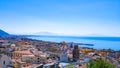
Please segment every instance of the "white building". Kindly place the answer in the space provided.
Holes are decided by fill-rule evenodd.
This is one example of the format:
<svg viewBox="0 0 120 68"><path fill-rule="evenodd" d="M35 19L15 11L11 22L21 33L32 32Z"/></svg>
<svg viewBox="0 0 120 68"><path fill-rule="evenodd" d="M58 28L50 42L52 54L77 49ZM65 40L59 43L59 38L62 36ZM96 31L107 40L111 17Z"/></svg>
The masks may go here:
<svg viewBox="0 0 120 68"><path fill-rule="evenodd" d="M10 62L10 58L6 55L2 54L1 56L0 54L0 68L7 68L8 66L8 65L12 64Z"/></svg>
<svg viewBox="0 0 120 68"><path fill-rule="evenodd" d="M26 62L35 63L39 63L37 64L45 62L46 58L46 57L37 56L33 55L22 55L22 62Z"/></svg>
<svg viewBox="0 0 120 68"><path fill-rule="evenodd" d="M68 62L68 58L66 53L62 53L60 56L60 61L63 62Z"/></svg>
<svg viewBox="0 0 120 68"><path fill-rule="evenodd" d="M33 55L22 55L22 62L32 62L33 64L35 56Z"/></svg>

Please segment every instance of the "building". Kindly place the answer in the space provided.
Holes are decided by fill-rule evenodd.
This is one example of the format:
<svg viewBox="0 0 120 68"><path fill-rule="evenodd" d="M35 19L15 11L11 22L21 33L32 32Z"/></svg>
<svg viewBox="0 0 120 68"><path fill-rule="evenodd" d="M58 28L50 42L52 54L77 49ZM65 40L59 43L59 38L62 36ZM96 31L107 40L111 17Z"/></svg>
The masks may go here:
<svg viewBox="0 0 120 68"><path fill-rule="evenodd" d="M9 54L11 57L12 58L21 58L23 54L24 55L34 55L28 50L24 50L22 51L16 51L12 52Z"/></svg>
<svg viewBox="0 0 120 68"><path fill-rule="evenodd" d="M60 61L63 62L68 62L68 57L66 53L62 53L60 56Z"/></svg>
<svg viewBox="0 0 120 68"><path fill-rule="evenodd" d="M5 68L9 67L10 63L11 65L10 59L7 55L1 54L0 55L0 68Z"/></svg>
<svg viewBox="0 0 120 68"><path fill-rule="evenodd" d="M34 63L34 57L36 56L32 55L22 55L21 61L23 62L27 62Z"/></svg>
<svg viewBox="0 0 120 68"><path fill-rule="evenodd" d="M61 45L60 50L64 51L68 49L67 48L66 42L62 41L64 42L61 42Z"/></svg>
<svg viewBox="0 0 120 68"><path fill-rule="evenodd" d="M28 62L34 64L38 64L47 62L46 61L46 57L37 56L33 55L23 55L21 59L22 62Z"/></svg>
<svg viewBox="0 0 120 68"><path fill-rule="evenodd" d="M79 58L79 50L78 45L75 45L72 53L73 53L73 61L75 61L76 62Z"/></svg>

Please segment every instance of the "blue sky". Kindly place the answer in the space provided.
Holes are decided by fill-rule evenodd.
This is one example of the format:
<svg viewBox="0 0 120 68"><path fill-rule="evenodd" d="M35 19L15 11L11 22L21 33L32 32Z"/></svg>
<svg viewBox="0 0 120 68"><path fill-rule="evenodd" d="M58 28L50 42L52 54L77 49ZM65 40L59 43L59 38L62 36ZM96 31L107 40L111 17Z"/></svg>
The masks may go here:
<svg viewBox="0 0 120 68"><path fill-rule="evenodd" d="M50 32L59 34L64 35L73 35L77 36L80 35L99 35L116 36L120 36L120 0L0 0L0 28L10 33L26 34L27 33L46 32Z"/></svg>

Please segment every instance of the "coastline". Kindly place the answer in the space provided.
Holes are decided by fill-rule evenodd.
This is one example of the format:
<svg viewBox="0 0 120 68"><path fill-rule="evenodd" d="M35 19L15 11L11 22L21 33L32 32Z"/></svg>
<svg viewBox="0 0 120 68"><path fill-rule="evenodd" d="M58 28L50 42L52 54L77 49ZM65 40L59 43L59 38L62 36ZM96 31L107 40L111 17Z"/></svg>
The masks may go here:
<svg viewBox="0 0 120 68"><path fill-rule="evenodd" d="M118 47L120 45L119 41L120 43L119 39L120 41L120 37L75 37L71 36L73 37L69 36L71 37L67 36L33 36L31 37L32 36L26 38L41 40L52 42L55 42L59 43L63 41L70 43L71 42L78 43L82 44L80 46L93 48L98 49L112 49L118 51L116 50L120 50Z"/></svg>
<svg viewBox="0 0 120 68"><path fill-rule="evenodd" d="M82 47L80 46L79 48L78 44L85 45L92 45L90 44L79 43L69 42L71 43L64 41L62 41L58 43L57 42L53 42L40 40L32 39L26 37L14 36L10 36L12 37L7 37L5 38L4 36L4 44L8 44L6 43L10 42L8 43L11 44L6 46L11 46L11 48L10 48L11 50L14 46L16 50L13 49L13 51L10 50L10 51L9 52L6 50L0 53L6 53L7 56L8 53L13 54L15 53L15 55L17 51L18 55L20 52L20 54L22 53L23 55L26 54L26 56L31 57L31 55L34 56L34 54L36 57L34 58L38 58L38 56L35 55L41 55L42 57L44 53L45 56L46 54L46 59L45 63L47 64L43 64L44 66L48 64L53 63L52 61L64 63L65 60L66 63L72 63L70 62L76 61L73 63L75 63L78 61L72 60L66 60L67 57L68 58L76 58L71 56L74 54L78 55L79 54L82 56L79 56L80 58L78 58L79 60L78 62L81 63L88 62L84 59L88 58L94 61L94 59L98 59L95 57L101 58L99 57L103 58L102 57L106 58L107 56L113 57L114 60L116 59L114 58L119 56L116 54L120 52L118 51L117 51L110 49L97 49L90 47L92 48L86 47ZM74 53L73 50L77 47L78 54L76 54L76 52ZM13 56L14 58L17 57L15 56L20 57L16 55ZM59 59L54 60L56 59L51 57L55 57ZM39 62L36 60L39 63L44 62L43 61L43 60L40 62L39 60ZM115 62L113 61L111 61L110 63ZM21 50L16 49L17 48L21 48L19 49ZM21 61L16 59L16 60L21 62ZM64 57L65 59L64 61L63 62ZM81 58L82 58L83 58L82 60L81 62ZM110 59L107 58L109 61ZM48 55L49 57L49 58L47 57ZM30 61L31 63L33 62L31 61ZM58 58L63 58L61 59ZM118 62L117 59L116 61ZM72 64L68 64L70 65ZM75 64L74 66L76 66ZM42 54L39 54L40 53ZM85 62L82 62L83 61Z"/></svg>

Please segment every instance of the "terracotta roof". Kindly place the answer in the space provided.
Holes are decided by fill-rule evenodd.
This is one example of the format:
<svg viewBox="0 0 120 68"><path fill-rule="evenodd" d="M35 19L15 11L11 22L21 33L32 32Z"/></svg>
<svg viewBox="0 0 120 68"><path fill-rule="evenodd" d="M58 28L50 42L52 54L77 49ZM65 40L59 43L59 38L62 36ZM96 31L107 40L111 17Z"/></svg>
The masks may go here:
<svg viewBox="0 0 120 68"><path fill-rule="evenodd" d="M0 43L4 43L6 41L4 40L0 40Z"/></svg>
<svg viewBox="0 0 120 68"><path fill-rule="evenodd" d="M14 51L14 53L19 53L23 54L32 55L32 53L28 50L25 50L21 51Z"/></svg>

